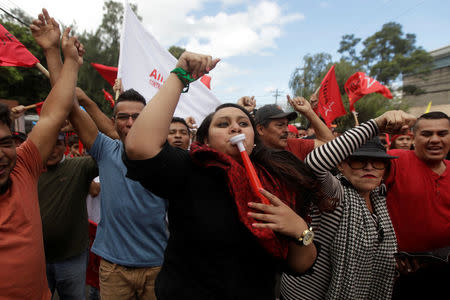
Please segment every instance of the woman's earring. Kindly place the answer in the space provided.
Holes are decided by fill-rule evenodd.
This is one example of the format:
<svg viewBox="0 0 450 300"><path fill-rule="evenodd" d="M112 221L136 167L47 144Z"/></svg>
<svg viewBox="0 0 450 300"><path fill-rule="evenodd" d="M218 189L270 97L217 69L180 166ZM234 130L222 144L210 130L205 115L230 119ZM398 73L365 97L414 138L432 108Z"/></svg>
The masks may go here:
<svg viewBox="0 0 450 300"><path fill-rule="evenodd" d="M254 144L253 147L254 149L256 146L256 144Z"/></svg>

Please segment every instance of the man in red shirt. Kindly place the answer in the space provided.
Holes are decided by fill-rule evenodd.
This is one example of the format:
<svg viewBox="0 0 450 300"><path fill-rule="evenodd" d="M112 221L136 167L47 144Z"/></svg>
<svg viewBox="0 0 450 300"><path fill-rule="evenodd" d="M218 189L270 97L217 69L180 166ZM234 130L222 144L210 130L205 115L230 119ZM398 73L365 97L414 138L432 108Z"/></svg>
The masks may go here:
<svg viewBox="0 0 450 300"><path fill-rule="evenodd" d="M11 122L9 111L5 104L0 104L0 252L0 299L50 299L51 295L47 283L41 219L39 208L37 188L39 176L43 170L44 164L54 147L59 130L67 117L72 107L79 67L83 63L82 55L85 51L77 40L68 36L70 29L64 32L62 40L62 48L65 60L60 78L51 91L43 105L39 120L30 133L27 140L16 149L10 129ZM44 19L40 22L53 22Z"/></svg>
<svg viewBox="0 0 450 300"><path fill-rule="evenodd" d="M413 129L415 150L389 150L390 155L398 156L398 159L393 160L389 176L386 181L388 189L387 204L397 238L399 251L410 252L430 252L450 246L450 162L445 158L450 149L450 121L447 115L441 112L430 112L419 117ZM402 259L398 262L401 270L406 269L407 275L402 275L397 282L394 297L417 296L418 288L436 292L442 279L448 280L450 275L448 263L441 266L427 266L419 259ZM440 287L447 289L446 284Z"/></svg>

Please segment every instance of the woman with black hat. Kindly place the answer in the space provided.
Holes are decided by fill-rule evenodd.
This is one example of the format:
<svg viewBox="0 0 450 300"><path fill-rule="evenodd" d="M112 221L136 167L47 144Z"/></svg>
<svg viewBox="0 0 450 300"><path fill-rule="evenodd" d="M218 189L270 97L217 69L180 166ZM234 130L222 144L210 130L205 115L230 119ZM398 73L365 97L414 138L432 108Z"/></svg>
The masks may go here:
<svg viewBox="0 0 450 300"><path fill-rule="evenodd" d="M317 259L310 273L300 276L283 274L281 289L283 299L391 299L396 265L394 255L397 249L395 233L388 214L382 182L391 159L396 158L387 154L377 135L381 132L394 132L407 129L415 121L414 117L401 111L390 111L375 119L349 130L341 136L317 148L306 157L305 161L313 170L321 182L321 191L331 198L339 199L339 203L333 203L330 207L313 208L312 226L316 234L315 241L320 248ZM328 171L337 166L340 173L335 177Z"/></svg>

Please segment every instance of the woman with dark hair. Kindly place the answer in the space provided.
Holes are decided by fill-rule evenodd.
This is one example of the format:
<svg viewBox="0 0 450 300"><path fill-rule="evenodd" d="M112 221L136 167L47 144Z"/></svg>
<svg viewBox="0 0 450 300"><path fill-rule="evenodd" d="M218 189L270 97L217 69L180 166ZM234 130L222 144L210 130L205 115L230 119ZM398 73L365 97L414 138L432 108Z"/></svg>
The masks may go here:
<svg viewBox="0 0 450 300"><path fill-rule="evenodd" d="M213 60L208 56L185 52L180 58L175 69L158 92L143 110L127 136L124 160L128 168L128 176L139 181L144 187L169 200L169 223L170 235L163 265L156 281L155 291L158 299L275 299L275 274L286 264L295 272L303 273L315 262L316 250L312 240L313 235L303 218L294 212L294 207L302 208L308 205L310 200L300 193L310 194L315 182L313 173L290 153L283 151L271 152L260 144L252 119L245 109L235 104L225 104L220 106L203 121L197 132L197 141L191 145L190 152L169 146L166 141L168 127L183 88L187 86L186 72L197 78L213 69L218 60ZM239 134L245 134L244 146L252 161L264 189L259 192L271 201L271 205L262 204L258 195L251 187L237 147L230 142L230 138Z"/></svg>
<svg viewBox="0 0 450 300"><path fill-rule="evenodd" d="M321 250L311 273L300 276L282 274L281 293L284 300L309 299L390 299L392 295L396 263L394 257L397 247L395 234L386 205L385 188L381 187L382 181L389 169L390 160L397 157L388 155L378 136L380 132L404 130L415 121L414 117L401 111L390 111L375 119L347 131L339 137L313 150L305 159L306 164L310 166L320 181L320 189L326 196L340 199L333 211L322 211L318 208L312 209L312 229L319 228L315 239ZM329 171L336 167L340 172L335 178Z"/></svg>

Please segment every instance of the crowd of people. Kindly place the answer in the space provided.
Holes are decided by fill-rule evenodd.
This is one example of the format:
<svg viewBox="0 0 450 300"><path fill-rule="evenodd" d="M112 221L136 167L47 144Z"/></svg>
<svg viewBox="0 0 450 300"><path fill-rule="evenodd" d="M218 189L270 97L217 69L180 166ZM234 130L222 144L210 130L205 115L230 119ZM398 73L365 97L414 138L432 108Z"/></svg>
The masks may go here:
<svg viewBox="0 0 450 300"><path fill-rule="evenodd" d="M192 118L183 119L173 115L181 94L190 83L213 70L220 60L206 55L184 52L158 92L149 102L134 89L122 90L115 104L112 119L108 118L76 83L85 50L82 44L66 30L61 34L58 23L44 10L30 27L34 38L45 54L52 88L42 107L39 120L28 135L11 131L11 118L23 112L23 107L13 108L13 116L7 106L0 103L0 299L51 299L55 292L63 299L86 299L86 276L88 261L94 255L99 258L98 285L89 288L89 299L287 299L414 299L426 296L431 299L445 299L450 271L450 164L447 158L450 148L450 118L443 112L427 113L417 118L402 111L390 111L340 134L331 131L314 111L311 102L301 97L287 97L294 112L286 112L276 105L265 105L256 109L255 97L243 97L236 102L220 105L197 126ZM239 148L229 140L239 134L245 134L243 144L262 186L259 190L252 189ZM289 123L297 118L299 113L308 120L309 128L299 128ZM88 220L97 226L95 239L90 249ZM61 133L68 123L76 136Z"/></svg>

